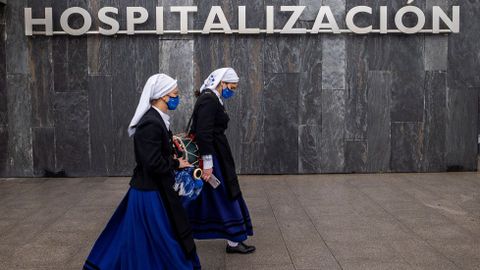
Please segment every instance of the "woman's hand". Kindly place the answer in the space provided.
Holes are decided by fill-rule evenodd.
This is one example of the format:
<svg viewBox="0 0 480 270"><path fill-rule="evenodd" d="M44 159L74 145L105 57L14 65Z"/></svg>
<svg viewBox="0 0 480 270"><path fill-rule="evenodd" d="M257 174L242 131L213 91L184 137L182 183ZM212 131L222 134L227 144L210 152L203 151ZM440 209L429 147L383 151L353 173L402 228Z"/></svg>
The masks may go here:
<svg viewBox="0 0 480 270"><path fill-rule="evenodd" d="M213 168L209 168L211 169L204 169L203 172L202 178L206 181L208 181L210 179L213 172Z"/></svg>
<svg viewBox="0 0 480 270"><path fill-rule="evenodd" d="M179 161L179 169L188 168L188 167L192 167L192 166L187 160L183 158L176 159Z"/></svg>

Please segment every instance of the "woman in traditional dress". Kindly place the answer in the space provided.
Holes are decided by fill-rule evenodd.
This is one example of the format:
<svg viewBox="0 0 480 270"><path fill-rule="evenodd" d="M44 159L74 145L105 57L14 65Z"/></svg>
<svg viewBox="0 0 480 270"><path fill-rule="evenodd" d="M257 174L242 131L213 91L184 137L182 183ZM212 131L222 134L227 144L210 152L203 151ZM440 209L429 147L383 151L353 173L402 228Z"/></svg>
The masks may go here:
<svg viewBox="0 0 480 270"><path fill-rule="evenodd" d="M179 102L177 81L164 74L157 74L149 78L143 90L137 109L128 129L129 135L133 136L136 165L130 184L129 190L96 242L83 268L91 270L129 269L133 270L166 269L200 269L190 225L185 210L182 206L180 199L173 189L174 181L174 169L191 166L184 159L174 159L172 146L168 110L175 110Z"/></svg>
<svg viewBox="0 0 480 270"><path fill-rule="evenodd" d="M221 184L215 188L209 184L205 185L199 197L189 205L187 210L190 222L192 226L194 238L199 239L227 239L226 253L234 253L247 254L255 251L255 247L243 243L247 238L254 234L247 206L242 196L235 169L235 164L227 138L225 134L230 119L224 107L222 98L227 99L233 96L238 85L239 78L233 68L223 68L215 71L206 79L200 90L196 91L197 99L192 117L192 125L190 133L194 135L203 161L204 180L211 183L217 178Z"/></svg>

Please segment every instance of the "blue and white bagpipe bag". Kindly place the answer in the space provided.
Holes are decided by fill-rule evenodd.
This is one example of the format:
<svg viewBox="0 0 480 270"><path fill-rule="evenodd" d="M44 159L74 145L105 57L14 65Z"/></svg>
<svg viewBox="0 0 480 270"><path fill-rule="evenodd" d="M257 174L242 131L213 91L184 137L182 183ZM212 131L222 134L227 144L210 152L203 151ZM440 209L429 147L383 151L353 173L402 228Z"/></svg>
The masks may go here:
<svg viewBox="0 0 480 270"><path fill-rule="evenodd" d="M203 187L203 182L201 178L203 172L199 167L199 159L198 146L194 143L193 138L182 134L173 136L174 147L177 157L186 159L193 166L175 171L175 180L174 189L182 198L182 203L185 207L190 202L196 199L199 195Z"/></svg>
<svg viewBox="0 0 480 270"><path fill-rule="evenodd" d="M194 177L194 171L199 170L192 167L187 168L175 171L175 180L174 189L181 197L182 203L184 206L198 197L202 190L203 186L203 182L201 179Z"/></svg>

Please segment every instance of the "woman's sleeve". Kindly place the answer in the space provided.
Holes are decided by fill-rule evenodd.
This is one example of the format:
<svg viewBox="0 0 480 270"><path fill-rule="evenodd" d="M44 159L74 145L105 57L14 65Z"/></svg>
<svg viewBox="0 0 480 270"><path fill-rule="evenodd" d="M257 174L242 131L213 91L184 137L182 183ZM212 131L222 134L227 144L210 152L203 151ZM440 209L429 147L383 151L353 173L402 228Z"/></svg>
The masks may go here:
<svg viewBox="0 0 480 270"><path fill-rule="evenodd" d="M212 155L214 152L213 144L214 136L214 130L215 116L217 109L217 104L214 99L208 98L203 103L199 105L196 117L197 117L196 124L196 134L195 136L197 144L199 148L200 155Z"/></svg>
<svg viewBox="0 0 480 270"><path fill-rule="evenodd" d="M203 168L204 170L213 168L213 156L211 155L204 155L202 156L203 164Z"/></svg>
<svg viewBox="0 0 480 270"><path fill-rule="evenodd" d="M157 127L153 122L147 122L143 125L138 127L135 134L136 155L139 160L138 161L145 166L147 170L155 174L166 174L177 168L179 164L178 160L174 160L172 156L172 158L165 159L162 154L162 143L161 138L165 137L163 133L161 128Z"/></svg>

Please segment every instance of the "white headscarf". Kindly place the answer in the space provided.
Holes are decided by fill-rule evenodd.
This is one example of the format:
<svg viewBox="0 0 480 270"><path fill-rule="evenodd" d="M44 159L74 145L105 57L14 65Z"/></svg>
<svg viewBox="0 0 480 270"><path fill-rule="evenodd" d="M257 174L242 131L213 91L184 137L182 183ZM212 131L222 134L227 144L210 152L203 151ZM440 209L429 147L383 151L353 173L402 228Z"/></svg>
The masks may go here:
<svg viewBox="0 0 480 270"><path fill-rule="evenodd" d="M222 68L216 70L209 75L205 80L200 90L200 92L202 92L207 89L214 90L214 92L216 88L222 81L230 83L237 83L239 82L239 78L237 74L233 68Z"/></svg>
<svg viewBox="0 0 480 270"><path fill-rule="evenodd" d="M165 74L155 74L148 79L145 85L138 105L135 114L130 123L128 130L129 136L133 136L136 130L136 126L143 116L151 107L150 101L161 98L161 97L165 96L177 87L177 80L176 80Z"/></svg>

